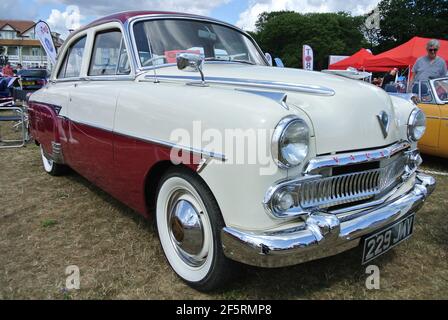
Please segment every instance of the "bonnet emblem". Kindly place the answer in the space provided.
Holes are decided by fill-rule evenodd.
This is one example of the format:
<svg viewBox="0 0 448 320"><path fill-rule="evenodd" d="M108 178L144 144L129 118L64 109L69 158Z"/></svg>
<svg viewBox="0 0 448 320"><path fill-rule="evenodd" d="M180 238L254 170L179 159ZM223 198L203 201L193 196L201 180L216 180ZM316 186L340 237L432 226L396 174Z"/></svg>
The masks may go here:
<svg viewBox="0 0 448 320"><path fill-rule="evenodd" d="M377 117L379 121L384 138L387 138L389 131L390 122L390 118L387 112L383 111L377 116Z"/></svg>

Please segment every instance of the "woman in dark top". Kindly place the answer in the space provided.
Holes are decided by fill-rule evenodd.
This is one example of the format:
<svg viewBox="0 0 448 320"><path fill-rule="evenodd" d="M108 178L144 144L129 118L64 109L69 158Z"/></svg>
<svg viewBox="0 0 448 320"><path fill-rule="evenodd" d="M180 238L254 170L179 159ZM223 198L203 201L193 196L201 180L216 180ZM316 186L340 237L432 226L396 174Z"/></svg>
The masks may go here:
<svg viewBox="0 0 448 320"><path fill-rule="evenodd" d="M387 85L392 82L395 82L396 76L398 70L395 68L394 68L388 73L387 73L383 79L381 87L384 89L385 89L386 85Z"/></svg>

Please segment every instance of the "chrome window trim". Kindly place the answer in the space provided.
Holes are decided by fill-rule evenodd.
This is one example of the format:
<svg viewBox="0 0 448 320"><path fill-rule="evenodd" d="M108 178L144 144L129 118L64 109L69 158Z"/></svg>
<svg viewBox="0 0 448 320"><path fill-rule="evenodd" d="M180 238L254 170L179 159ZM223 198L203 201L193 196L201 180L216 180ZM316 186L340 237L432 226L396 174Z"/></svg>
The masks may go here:
<svg viewBox="0 0 448 320"><path fill-rule="evenodd" d="M96 81L133 81L137 78L133 75L109 75L107 76L91 76L83 77L69 78L52 80L51 83L53 84L57 83L76 82L85 81L83 82Z"/></svg>
<svg viewBox="0 0 448 320"><path fill-rule="evenodd" d="M206 77L207 83L236 86L242 86L262 89L283 90L294 92L306 93L325 96L335 96L335 91L331 89L319 86L300 84L273 81L259 80L235 78L217 77ZM153 75L146 75L145 79L149 81L161 80L174 81L198 81L202 79L197 76L161 75L157 73L157 76Z"/></svg>
<svg viewBox="0 0 448 320"><path fill-rule="evenodd" d="M58 54L58 58L61 53L62 55L62 59L57 59L55 67L53 68L53 72L50 78L51 80L49 81L53 81L78 78L80 77L61 78L58 78L58 75L62 66L65 65L66 68L66 66L68 62L69 61L64 58L67 58L68 51L72 45L76 43L84 37L86 38L86 42L84 47L84 51L86 51L88 44L89 37L89 33L87 29L77 34L68 42L63 44L63 50ZM84 61L84 52L81 63L80 78L81 76L82 68Z"/></svg>
<svg viewBox="0 0 448 320"><path fill-rule="evenodd" d="M263 52L258 45L254 39L247 33L233 25L228 23L210 18L187 15L153 14L155 15L145 15L133 17L128 20L125 24L129 36L132 43L133 53L133 59L135 62L137 67L136 72L137 73L142 71L151 70L152 67L142 67L141 62L138 56L138 50L134 35L134 27L135 23L142 21L148 21L168 19L171 20L189 20L193 21L206 22L219 25L230 28L242 34L248 38L253 44L256 50L257 50L265 64L265 66L270 66ZM163 64L157 66L161 67L165 67L173 64ZM152 57L151 46L151 40L149 40L150 45L149 49Z"/></svg>
<svg viewBox="0 0 448 320"><path fill-rule="evenodd" d="M58 60L49 81L53 84L61 82L85 81L86 79L95 81L99 80L106 81L116 81L135 80L137 72L137 65L134 58L134 52L128 31L128 27L127 23L121 23L117 21L111 21L93 26L81 31L73 36L74 37L68 39L68 42L64 43L62 50L58 52ZM67 52L67 49L75 42L82 37L86 35L86 48L88 44L89 33L93 33L93 40L95 40L97 34L109 30L113 30L114 28L120 30L127 50L130 63L131 70L130 74L124 75L93 76L83 76L67 78L57 78L57 75ZM90 54L88 58L89 66L92 59L93 49L93 45L90 52L84 52ZM117 24L114 26L111 24ZM59 59L60 56L63 59ZM99 79L100 77L104 79Z"/></svg>
<svg viewBox="0 0 448 320"><path fill-rule="evenodd" d="M332 155L318 157L309 161L305 168L304 174L310 174L318 170L326 168L331 168L349 165L351 165L372 162L390 158L400 152L409 149L412 145L407 141L401 141L384 148L368 151L357 151L357 152Z"/></svg>

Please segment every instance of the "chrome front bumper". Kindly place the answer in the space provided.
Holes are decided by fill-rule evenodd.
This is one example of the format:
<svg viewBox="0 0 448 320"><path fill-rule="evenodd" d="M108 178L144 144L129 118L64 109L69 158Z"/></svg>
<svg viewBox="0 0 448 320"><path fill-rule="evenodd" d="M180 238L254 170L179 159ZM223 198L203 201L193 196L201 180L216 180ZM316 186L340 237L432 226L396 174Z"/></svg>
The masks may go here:
<svg viewBox="0 0 448 320"><path fill-rule="evenodd" d="M247 232L233 228L225 227L222 231L222 244L225 255L229 258L249 265L272 268L295 265L300 263L334 255L358 246L363 236L373 233L398 220L419 210L428 196L434 191L436 183L434 178L425 174L417 173L415 186L407 193L391 202L366 210L351 220L341 221L336 215L323 212L316 212L308 217L303 227L271 232L259 233Z"/></svg>

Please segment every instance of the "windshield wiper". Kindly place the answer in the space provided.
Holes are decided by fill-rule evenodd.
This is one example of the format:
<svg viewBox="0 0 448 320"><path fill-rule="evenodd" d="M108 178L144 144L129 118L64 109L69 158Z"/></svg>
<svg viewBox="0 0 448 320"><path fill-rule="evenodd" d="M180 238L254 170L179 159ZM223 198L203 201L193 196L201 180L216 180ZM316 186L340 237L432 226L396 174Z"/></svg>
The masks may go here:
<svg viewBox="0 0 448 320"><path fill-rule="evenodd" d="M234 62L247 64L252 65L256 65L255 63L248 61L244 60L232 59L228 61Z"/></svg>
<svg viewBox="0 0 448 320"><path fill-rule="evenodd" d="M248 61L244 60L232 59L231 58L227 59L227 58L225 59L209 57L210 58L205 58L205 61L214 61L227 62L231 62L242 63L252 65L256 65L255 63Z"/></svg>

